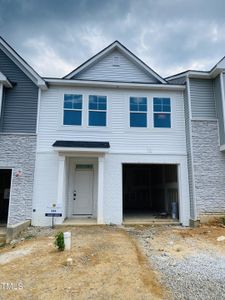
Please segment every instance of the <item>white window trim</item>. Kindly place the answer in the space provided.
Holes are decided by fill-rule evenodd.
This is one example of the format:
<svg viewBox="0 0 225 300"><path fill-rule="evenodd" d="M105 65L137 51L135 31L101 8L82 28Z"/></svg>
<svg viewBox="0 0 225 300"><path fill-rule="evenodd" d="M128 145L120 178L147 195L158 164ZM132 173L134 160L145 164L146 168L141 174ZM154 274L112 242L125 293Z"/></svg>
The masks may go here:
<svg viewBox="0 0 225 300"><path fill-rule="evenodd" d="M68 128L72 127L74 128L75 127L79 128L83 127L83 117L84 101L84 95L81 93L71 93L67 92L69 93L65 93L63 94L62 109L62 114L61 121L62 119L61 123L63 127L70 127ZM64 103L65 95L69 95L67 94L77 95L81 95L82 99L82 108L80 109L74 109L64 108ZM64 124L64 112L65 110L76 111L81 111L81 123L80 125L72 124Z"/></svg>
<svg viewBox="0 0 225 300"><path fill-rule="evenodd" d="M90 128L108 128L108 96L101 94L103 95L99 94L88 94L87 97L87 127ZM106 124L105 126L97 125L89 125L89 113L90 111L97 112L105 112L106 114ZM106 97L106 110L89 109L89 96Z"/></svg>
<svg viewBox="0 0 225 300"><path fill-rule="evenodd" d="M107 98L107 112L106 117L107 115L106 122L107 120L106 126L88 126L88 105L89 95L94 94L89 92L85 92L81 90L73 91L75 90L70 90L66 91L63 91L61 95L60 96L60 102L59 111L60 109L59 123L58 130L61 131L72 131L76 130L76 132L82 132L86 131L93 132L111 132L111 128L109 126L111 113L108 108L110 107L110 103L108 103L108 95L107 97L105 93L98 93L99 96L106 96ZM63 123L64 111L64 95L66 94L77 94L82 95L83 104L82 109L82 125L64 125Z"/></svg>
<svg viewBox="0 0 225 300"><path fill-rule="evenodd" d="M129 115L128 120L129 124L128 122L128 128L131 130L139 130L137 131L149 129L150 122L149 121L149 103L148 103L149 101L147 96L139 96L141 95L137 96L137 95L134 96L133 95L128 97L128 109ZM130 98L134 97L133 98L138 98L138 97L142 98L146 98L147 100L147 110L145 111L131 111L130 108ZM146 127L142 127L130 126L131 119L130 116L131 118L131 113L143 113L141 114L145 113L147 117L147 122Z"/></svg>
<svg viewBox="0 0 225 300"><path fill-rule="evenodd" d="M171 97L161 96L163 97L159 96L157 96L152 97L152 128L155 130L161 130L159 131L165 130L169 130L173 129L173 101ZM170 110L172 111L168 112L156 112L154 110L154 98L169 98L170 100ZM170 125L172 126L168 127L155 127L154 124L154 116L155 112L156 114L158 113L159 114L161 113L170 114Z"/></svg>

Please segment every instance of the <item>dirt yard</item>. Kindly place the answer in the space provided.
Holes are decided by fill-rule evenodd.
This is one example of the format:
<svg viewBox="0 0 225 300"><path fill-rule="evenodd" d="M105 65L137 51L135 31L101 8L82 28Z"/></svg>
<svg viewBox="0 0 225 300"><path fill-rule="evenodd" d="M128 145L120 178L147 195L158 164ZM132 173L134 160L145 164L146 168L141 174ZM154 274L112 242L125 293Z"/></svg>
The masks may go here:
<svg viewBox="0 0 225 300"><path fill-rule="evenodd" d="M89 227L69 228L72 232L73 246L71 252L58 252L53 245L55 231L48 230L46 237L40 233L38 237L32 238L32 233L28 232L24 234L25 240L14 246L10 245L5 248L0 250L0 299L41 299L45 300L56 299L64 300L71 299L163 299L165 294L163 288L158 284L157 275L151 268L148 263L144 254L141 253L136 243L124 230L112 226L106 227L93 226L95 227ZM66 264L67 258L73 258L73 266L67 266ZM11 289L5 283L12 283ZM63 228L65 232L68 228Z"/></svg>
<svg viewBox="0 0 225 300"><path fill-rule="evenodd" d="M152 226L118 227L114 226L94 226L90 227L73 227L59 229L63 231L71 231L73 245L71 251L58 252L53 245L55 235L59 230L31 228L22 234L18 243L12 244L0 249L0 299L46 299L50 300L89 299L141 299L146 300L153 299L224 299L225 293L225 241L216 241L219 236L225 235L225 228L217 226L205 226L195 229L187 229L179 227L165 226L158 227ZM73 258L73 266L66 266L67 258Z"/></svg>

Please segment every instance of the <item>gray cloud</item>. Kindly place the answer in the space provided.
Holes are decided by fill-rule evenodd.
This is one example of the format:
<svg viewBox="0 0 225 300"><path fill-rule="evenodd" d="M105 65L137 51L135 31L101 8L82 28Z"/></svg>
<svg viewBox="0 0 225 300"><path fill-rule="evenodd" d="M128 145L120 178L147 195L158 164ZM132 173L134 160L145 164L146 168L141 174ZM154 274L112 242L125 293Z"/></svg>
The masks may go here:
<svg viewBox="0 0 225 300"><path fill-rule="evenodd" d="M209 70L225 53L225 20L224 16L225 6L225 0L208 1L202 0L156 0L71 0L0 0L0 34L43 76L63 76L116 39L120 41L133 52L163 76L165 76L191 68Z"/></svg>

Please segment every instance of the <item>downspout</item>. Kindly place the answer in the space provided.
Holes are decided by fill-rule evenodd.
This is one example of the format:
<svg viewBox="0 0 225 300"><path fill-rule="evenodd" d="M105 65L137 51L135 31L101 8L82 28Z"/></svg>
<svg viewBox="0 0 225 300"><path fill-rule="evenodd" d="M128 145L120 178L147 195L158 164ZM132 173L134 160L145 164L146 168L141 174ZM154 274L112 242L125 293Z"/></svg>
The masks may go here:
<svg viewBox="0 0 225 300"><path fill-rule="evenodd" d="M225 100L224 87L223 74L221 71L220 76L220 83L221 91L222 105L223 121L224 129L224 133L225 131Z"/></svg>
<svg viewBox="0 0 225 300"><path fill-rule="evenodd" d="M2 108L3 100L3 85L4 84L0 83L0 119L1 117Z"/></svg>
<svg viewBox="0 0 225 300"><path fill-rule="evenodd" d="M190 85L190 81L187 73L187 90L188 106L188 110L189 116L188 120L189 124L189 132L190 150L190 160L191 164L192 182L192 190L193 200L192 198L193 204L193 210L194 210L193 214L194 220L192 221L197 221L197 208L195 190L195 178L194 167L193 154L192 135L192 117L191 100Z"/></svg>

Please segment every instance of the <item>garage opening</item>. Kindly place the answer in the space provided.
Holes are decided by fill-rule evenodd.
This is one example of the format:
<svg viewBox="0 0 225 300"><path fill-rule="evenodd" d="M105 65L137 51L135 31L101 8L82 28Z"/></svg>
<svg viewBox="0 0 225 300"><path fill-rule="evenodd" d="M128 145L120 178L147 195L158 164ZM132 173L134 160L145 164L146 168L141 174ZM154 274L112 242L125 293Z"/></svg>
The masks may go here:
<svg viewBox="0 0 225 300"><path fill-rule="evenodd" d="M11 177L11 170L9 169L0 169L0 224L6 224L7 222L8 215L9 201L10 195Z"/></svg>
<svg viewBox="0 0 225 300"><path fill-rule="evenodd" d="M177 165L157 164L123 164L123 210L124 220L131 219L149 220L158 218L163 219L172 219L178 221L179 217L178 181L177 169Z"/></svg>

